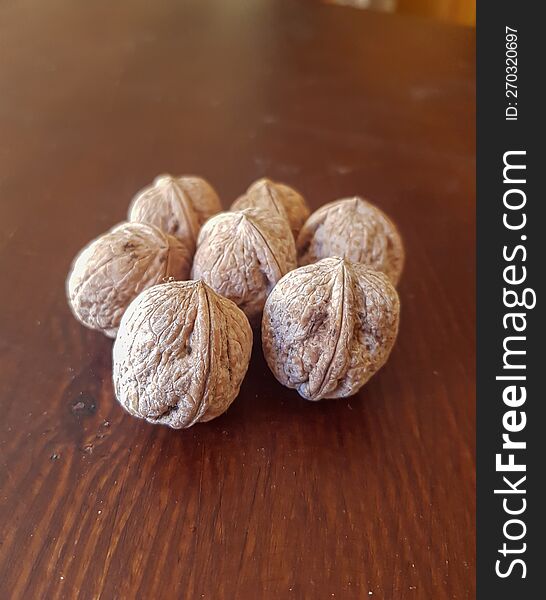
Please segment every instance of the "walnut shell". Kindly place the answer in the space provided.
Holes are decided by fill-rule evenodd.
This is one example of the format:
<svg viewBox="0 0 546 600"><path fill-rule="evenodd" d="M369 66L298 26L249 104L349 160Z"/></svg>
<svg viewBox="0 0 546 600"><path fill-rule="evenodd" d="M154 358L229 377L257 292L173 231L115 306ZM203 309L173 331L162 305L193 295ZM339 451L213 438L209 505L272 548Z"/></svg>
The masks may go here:
<svg viewBox="0 0 546 600"><path fill-rule="evenodd" d="M192 270L192 279L202 279L217 292L235 302L245 313L253 325L258 325L266 298L281 277L296 266L296 255L294 241L287 220L283 217L258 208L251 208L236 212L221 213L210 219L203 227L200 233Z"/></svg>
<svg viewBox="0 0 546 600"><path fill-rule="evenodd" d="M303 266L327 257L343 257L353 262L360 262L374 269L385 273L396 286L398 282L404 265L404 250L402 240L394 223L378 208L360 197L353 197L332 202L321 207L310 216L304 225L297 239L297 245L299 264Z"/></svg>
<svg viewBox="0 0 546 600"><path fill-rule="evenodd" d="M153 423L163 424L177 429L213 419L225 411L237 396L250 360L252 345L252 330L246 317L233 302L222 297L201 281L166 282L147 289L132 302L123 317L113 351L113 377L116 397L129 413Z"/></svg>
<svg viewBox="0 0 546 600"><path fill-rule="evenodd" d="M387 276L358 263L353 263L341 258L326 258L314 264L298 268L284 276L274 288L265 305L262 323L262 343L266 361L278 381L287 387L296 389L301 396L309 400L346 397L356 393L386 361L396 339L399 320L399 302L397 293Z"/></svg>
<svg viewBox="0 0 546 600"><path fill-rule="evenodd" d="M310 211L302 195L289 186L281 183L277 183L265 178L253 182L244 195L239 197L231 206L231 210L241 210L247 208L264 208L285 216L288 220L295 239L298 234L309 215Z"/></svg>
<svg viewBox="0 0 546 600"><path fill-rule="evenodd" d="M191 250L179 240L164 233L155 227L139 223L125 223L115 227L91 242L76 256L67 280L67 294L70 306L76 318L87 327L101 331L109 337L115 337L122 315L129 304L141 291L170 277L185 279L189 276L192 256Z"/></svg>
<svg viewBox="0 0 546 600"><path fill-rule="evenodd" d="M153 225L165 232L195 246L199 231L204 222L213 215L222 210L218 195L209 183L200 177L188 176L175 177L168 175L161 175L154 180L153 184L142 189L133 199L130 206L128 216L129 220Z"/></svg>

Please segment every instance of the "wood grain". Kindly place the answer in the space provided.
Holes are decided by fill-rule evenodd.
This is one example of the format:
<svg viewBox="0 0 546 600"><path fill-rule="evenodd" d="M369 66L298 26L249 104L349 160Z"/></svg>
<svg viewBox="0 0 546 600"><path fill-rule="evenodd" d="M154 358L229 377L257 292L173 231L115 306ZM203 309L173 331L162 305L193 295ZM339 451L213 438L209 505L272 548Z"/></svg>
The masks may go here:
<svg viewBox="0 0 546 600"><path fill-rule="evenodd" d="M0 598L198 598L307 598L461 599L474 597L474 399L475 255L474 36L471 30L308 2L137 1L130 4L33 0L0 4L0 269L2 286L0 320ZM277 384L267 369L258 343L240 397L223 417L185 432L150 426L125 414L112 396L110 340L77 325L66 306L64 282L72 257L84 243L124 217L131 195L162 172L202 174L214 184L227 207L254 179L266 175L300 188L313 207L357 192L377 203L398 223L407 247L407 266L400 285L402 316L400 336L389 363L357 397L311 404Z"/></svg>

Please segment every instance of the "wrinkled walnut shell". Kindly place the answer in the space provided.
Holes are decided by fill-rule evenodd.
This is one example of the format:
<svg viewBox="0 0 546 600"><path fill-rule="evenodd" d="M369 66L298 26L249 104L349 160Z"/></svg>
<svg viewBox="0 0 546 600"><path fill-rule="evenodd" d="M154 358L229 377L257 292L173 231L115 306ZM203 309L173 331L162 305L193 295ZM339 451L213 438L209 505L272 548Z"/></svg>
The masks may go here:
<svg viewBox="0 0 546 600"><path fill-rule="evenodd" d="M295 190L289 186L281 183L277 183L265 178L256 181L250 186L244 195L239 197L231 206L231 210L240 210L248 208L263 208L284 216L288 219L294 238L296 239L303 225L310 214L310 210L307 205L304 198Z"/></svg>
<svg viewBox="0 0 546 600"><path fill-rule="evenodd" d="M309 400L346 397L356 393L386 361L397 336L399 317L399 300L395 289L385 274L370 269L364 265L337 258L326 258L314 264L298 268L282 278L267 299L262 320L262 339L264 355L269 366L278 381L289 388L296 389L301 396Z"/></svg>
<svg viewBox="0 0 546 600"><path fill-rule="evenodd" d="M234 303L222 297L201 281L186 281L160 284L145 291L132 302L123 317L113 351L113 380L117 399L129 413L153 423L164 424L176 429L189 427L195 423L208 421L222 414L237 396L249 363L252 345L252 331L247 319Z"/></svg>
<svg viewBox="0 0 546 600"><path fill-rule="evenodd" d="M191 251L179 240L166 234L154 227L139 223L125 223L115 227L91 242L77 255L67 280L67 294L70 306L76 318L87 327L101 331L109 337L115 337L122 315L131 301L143 290L162 281L166 278L186 279L189 275L192 256Z"/></svg>
<svg viewBox="0 0 546 600"><path fill-rule="evenodd" d="M296 266L295 244L287 222L285 218L261 209L250 208L237 212L227 212L214 216L204 225L200 233L192 271L192 279L202 279L217 292L235 302L245 313L253 325L258 325L266 298L281 277Z"/></svg>
<svg viewBox="0 0 546 600"><path fill-rule="evenodd" d="M206 220L221 210L221 205L218 195L209 183L200 177L188 176L175 177L168 175L161 175L154 180L153 184L142 189L132 200L129 210L128 217L130 221L140 222L152 225L194 247L201 227Z"/></svg>
<svg viewBox="0 0 546 600"><path fill-rule="evenodd" d="M394 223L377 207L359 197L355 197L335 201L321 207L308 218L297 239L297 245L299 264L303 266L327 257L343 257L353 262L363 263L371 268L386 274L396 286L398 282L404 265L404 250L402 240Z"/></svg>

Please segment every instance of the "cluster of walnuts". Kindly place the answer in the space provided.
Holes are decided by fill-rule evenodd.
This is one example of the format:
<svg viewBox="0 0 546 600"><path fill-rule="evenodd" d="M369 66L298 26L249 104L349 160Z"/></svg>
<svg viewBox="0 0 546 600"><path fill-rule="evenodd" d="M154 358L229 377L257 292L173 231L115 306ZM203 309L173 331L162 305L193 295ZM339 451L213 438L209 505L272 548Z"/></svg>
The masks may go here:
<svg viewBox="0 0 546 600"><path fill-rule="evenodd" d="M254 328L261 326L263 353L277 380L310 401L353 395L386 362L398 332L399 302L395 287L403 269L404 253L401 238L394 224L381 210L359 197L337 200L311 214L303 197L291 187L265 179L258 180L224 213L215 190L202 178L163 175L137 194L129 207L128 220L89 243L76 257L67 281L67 293L72 312L81 323L115 339L113 351L113 377L117 399L132 415L179 429L212 419L225 411L237 395L250 362Z"/></svg>

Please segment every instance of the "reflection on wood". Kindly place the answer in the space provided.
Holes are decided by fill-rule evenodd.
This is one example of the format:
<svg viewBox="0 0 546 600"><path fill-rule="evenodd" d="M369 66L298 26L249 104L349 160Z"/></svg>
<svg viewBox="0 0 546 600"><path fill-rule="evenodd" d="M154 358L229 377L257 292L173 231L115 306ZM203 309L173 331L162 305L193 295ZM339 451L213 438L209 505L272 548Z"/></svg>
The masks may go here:
<svg viewBox="0 0 546 600"><path fill-rule="evenodd" d="M348 6L356 8L376 10L387 12L396 12L404 14L411 14L436 18L466 25L474 26L476 17L476 0L323 0L327 3Z"/></svg>

